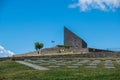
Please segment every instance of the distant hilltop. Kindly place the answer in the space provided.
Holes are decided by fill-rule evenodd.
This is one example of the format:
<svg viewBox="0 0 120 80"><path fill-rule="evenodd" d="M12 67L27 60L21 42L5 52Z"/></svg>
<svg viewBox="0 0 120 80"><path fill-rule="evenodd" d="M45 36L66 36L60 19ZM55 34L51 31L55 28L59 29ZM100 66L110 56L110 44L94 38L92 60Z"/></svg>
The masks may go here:
<svg viewBox="0 0 120 80"><path fill-rule="evenodd" d="M56 45L55 47L42 49L40 52L42 52L39 54L45 54L60 53L65 53L69 52L76 53L82 53L97 52L112 52L114 51L100 49L92 48L87 47L87 42L86 42L81 38L71 31L66 27L64 27L64 45ZM16 56L37 56L40 55L36 53L38 52L30 52L30 53L18 55Z"/></svg>

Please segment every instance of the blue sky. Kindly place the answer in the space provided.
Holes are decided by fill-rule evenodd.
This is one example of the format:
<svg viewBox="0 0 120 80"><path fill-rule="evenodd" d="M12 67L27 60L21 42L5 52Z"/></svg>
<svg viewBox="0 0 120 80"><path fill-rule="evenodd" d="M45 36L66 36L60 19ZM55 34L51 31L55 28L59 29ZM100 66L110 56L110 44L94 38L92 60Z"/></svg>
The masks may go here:
<svg viewBox="0 0 120 80"><path fill-rule="evenodd" d="M44 43L44 47L51 47L57 44L63 44L63 29L66 25L69 29L82 38L88 43L88 47L100 48L104 49L109 48L120 48L120 2L119 0L115 0L114 4L111 4L111 2L101 2L107 5L99 5L100 2L94 2L92 3L92 0L90 0L91 2L87 2L87 6L86 7L86 2L83 3L84 0L0 0L0 45L4 47L4 48L13 52L17 54L33 51L35 50L34 47L34 42L38 41ZM56 43L51 43L52 40L56 41L54 42ZM94 6L92 5L93 3L97 5ZM110 6L113 5L115 6Z"/></svg>

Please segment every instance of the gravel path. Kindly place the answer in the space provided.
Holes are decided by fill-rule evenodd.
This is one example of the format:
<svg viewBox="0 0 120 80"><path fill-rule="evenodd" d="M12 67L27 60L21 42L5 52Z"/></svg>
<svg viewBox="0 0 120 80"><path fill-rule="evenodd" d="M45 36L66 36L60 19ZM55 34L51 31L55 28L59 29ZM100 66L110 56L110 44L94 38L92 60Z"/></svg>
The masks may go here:
<svg viewBox="0 0 120 80"><path fill-rule="evenodd" d="M47 68L43 67L33 64L27 62L21 61L15 61L18 63L31 67L38 70L50 70Z"/></svg>

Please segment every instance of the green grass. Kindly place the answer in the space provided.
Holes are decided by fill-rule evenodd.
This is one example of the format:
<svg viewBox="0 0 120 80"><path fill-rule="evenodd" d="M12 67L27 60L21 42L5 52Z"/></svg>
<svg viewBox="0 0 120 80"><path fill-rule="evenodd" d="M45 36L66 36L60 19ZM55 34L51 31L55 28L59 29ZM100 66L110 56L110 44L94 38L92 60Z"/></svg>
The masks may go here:
<svg viewBox="0 0 120 80"><path fill-rule="evenodd" d="M2 61L4 62L0 62L0 80L120 80L120 65L118 64L114 61L115 67L117 68L113 69L108 69L102 68L102 64L104 64L103 62L98 65L98 68L94 69L88 69L81 67L79 68L81 69L65 69L67 68L59 69L55 69L47 71L41 71L35 70L26 66L19 64L13 61ZM88 64L87 62L86 66Z"/></svg>
<svg viewBox="0 0 120 80"><path fill-rule="evenodd" d="M55 56L59 55L57 56L62 55L67 55L76 54L73 52L63 52L59 53L53 53L49 54L49 53L39 55L42 56Z"/></svg>

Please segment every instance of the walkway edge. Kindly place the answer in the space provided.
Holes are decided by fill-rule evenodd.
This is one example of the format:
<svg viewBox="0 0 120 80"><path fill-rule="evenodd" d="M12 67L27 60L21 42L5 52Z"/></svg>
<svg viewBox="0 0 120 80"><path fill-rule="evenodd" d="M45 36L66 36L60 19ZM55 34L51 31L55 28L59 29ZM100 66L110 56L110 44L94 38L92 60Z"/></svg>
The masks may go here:
<svg viewBox="0 0 120 80"><path fill-rule="evenodd" d="M50 69L40 66L30 63L23 61L16 61L17 63L25 65L34 69L39 70L48 70Z"/></svg>

